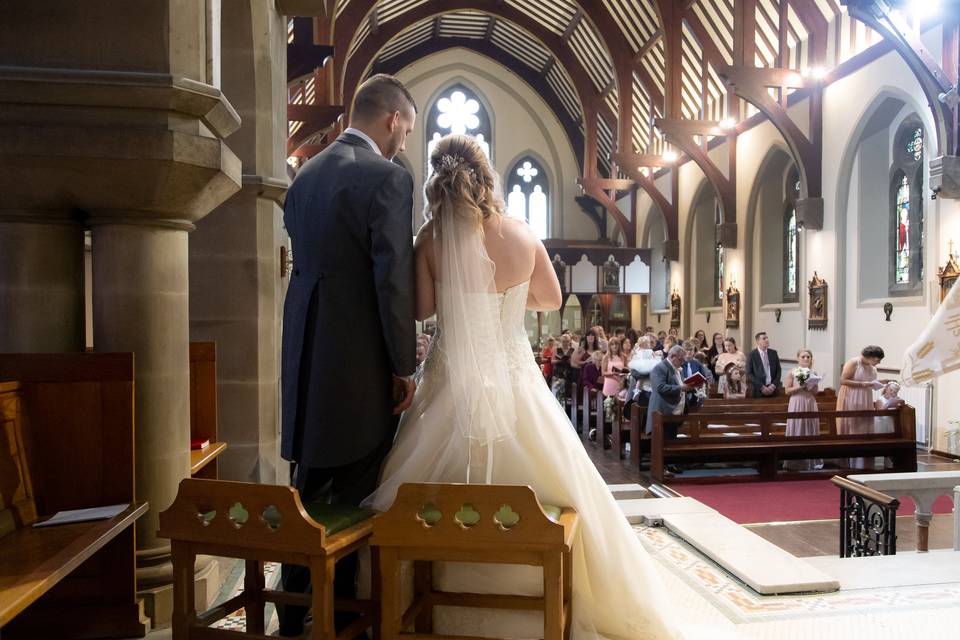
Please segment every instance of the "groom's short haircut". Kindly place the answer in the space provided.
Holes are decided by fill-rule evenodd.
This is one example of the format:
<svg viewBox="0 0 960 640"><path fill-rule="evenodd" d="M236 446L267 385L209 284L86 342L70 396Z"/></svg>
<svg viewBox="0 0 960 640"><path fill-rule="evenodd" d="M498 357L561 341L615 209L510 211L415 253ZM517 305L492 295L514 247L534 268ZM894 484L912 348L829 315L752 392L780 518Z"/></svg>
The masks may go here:
<svg viewBox="0 0 960 640"><path fill-rule="evenodd" d="M402 111L408 105L417 114L417 106L412 96L403 84L393 76L386 74L376 74L361 84L354 98L352 113L352 118L358 120L369 120L384 114L391 114L398 111Z"/></svg>

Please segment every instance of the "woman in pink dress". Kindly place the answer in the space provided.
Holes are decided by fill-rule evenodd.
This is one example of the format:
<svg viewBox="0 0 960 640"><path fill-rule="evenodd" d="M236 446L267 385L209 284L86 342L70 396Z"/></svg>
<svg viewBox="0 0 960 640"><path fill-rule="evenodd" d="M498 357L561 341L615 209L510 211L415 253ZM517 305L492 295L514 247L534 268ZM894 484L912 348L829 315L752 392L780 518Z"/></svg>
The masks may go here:
<svg viewBox="0 0 960 640"><path fill-rule="evenodd" d="M818 411L815 395L818 390L818 383L805 381L801 383L797 380L793 369L787 375L783 390L789 398L788 413L810 412ZM815 436L820 434L820 422L818 418L792 418L787 420L786 436ZM823 461L819 459L786 460L783 468L793 471L802 471L819 469L823 468ZM810 373L815 375L812 369L813 356L809 349L803 348L797 352L798 368L808 369Z"/></svg>
<svg viewBox="0 0 960 640"><path fill-rule="evenodd" d="M840 380L840 389L837 400L837 411L869 411L874 409L873 391L884 386L878 379L876 367L885 355L881 347L871 344L863 349L860 356L848 360L842 370ZM874 432L874 419L870 417L854 418L837 418L837 434L861 434ZM848 464L850 468L865 468L865 458L851 458Z"/></svg>
<svg viewBox="0 0 960 640"><path fill-rule="evenodd" d="M601 370L604 378L604 382L602 392L605 397L616 396L622 387L625 376L626 365L621 350L621 341L617 338L610 338L608 341L608 350L602 361Z"/></svg>

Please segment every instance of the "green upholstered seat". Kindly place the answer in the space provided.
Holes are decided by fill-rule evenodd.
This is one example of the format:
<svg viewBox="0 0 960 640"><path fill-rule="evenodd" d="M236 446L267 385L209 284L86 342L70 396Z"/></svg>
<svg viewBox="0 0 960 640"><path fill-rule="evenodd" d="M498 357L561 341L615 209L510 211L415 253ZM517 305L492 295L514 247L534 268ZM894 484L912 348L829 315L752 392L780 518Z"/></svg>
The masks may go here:
<svg viewBox="0 0 960 640"><path fill-rule="evenodd" d="M331 535L344 530L373 516L376 511L357 507L316 503L308 503L303 505L311 519L324 527L327 535Z"/></svg>

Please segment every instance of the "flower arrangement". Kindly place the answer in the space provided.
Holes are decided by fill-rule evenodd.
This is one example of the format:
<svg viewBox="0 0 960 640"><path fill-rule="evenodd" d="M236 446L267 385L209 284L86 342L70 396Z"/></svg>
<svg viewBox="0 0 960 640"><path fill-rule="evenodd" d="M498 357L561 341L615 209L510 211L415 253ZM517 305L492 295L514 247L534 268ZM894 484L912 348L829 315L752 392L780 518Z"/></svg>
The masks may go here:
<svg viewBox="0 0 960 640"><path fill-rule="evenodd" d="M609 396L604 399L603 403L605 418L605 420L612 423L615 417L614 413L616 404L616 396Z"/></svg>
<svg viewBox="0 0 960 640"><path fill-rule="evenodd" d="M799 386L805 386L810 377L811 372L809 368L803 367L796 367L792 372L794 379Z"/></svg>

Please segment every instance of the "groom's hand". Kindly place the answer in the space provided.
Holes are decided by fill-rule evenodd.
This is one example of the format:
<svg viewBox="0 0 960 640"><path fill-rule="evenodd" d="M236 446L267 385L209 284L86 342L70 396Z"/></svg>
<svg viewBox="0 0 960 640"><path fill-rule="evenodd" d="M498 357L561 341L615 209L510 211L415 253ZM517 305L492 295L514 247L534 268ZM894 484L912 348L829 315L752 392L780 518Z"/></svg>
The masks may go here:
<svg viewBox="0 0 960 640"><path fill-rule="evenodd" d="M396 403L393 412L394 415L400 414L411 406L416 387L416 383L412 377L401 377L393 375L394 387L394 396Z"/></svg>

